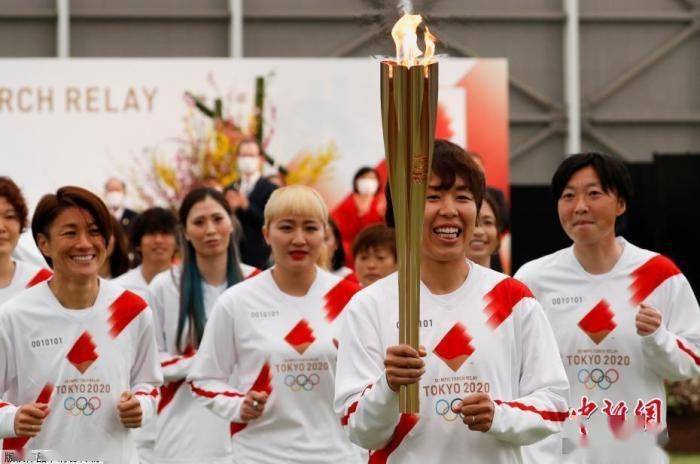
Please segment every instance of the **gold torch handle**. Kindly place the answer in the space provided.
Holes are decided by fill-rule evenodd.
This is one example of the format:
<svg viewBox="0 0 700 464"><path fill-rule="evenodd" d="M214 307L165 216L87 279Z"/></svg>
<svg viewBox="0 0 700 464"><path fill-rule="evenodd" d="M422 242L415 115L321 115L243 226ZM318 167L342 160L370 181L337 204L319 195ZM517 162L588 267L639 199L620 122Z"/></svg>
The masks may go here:
<svg viewBox="0 0 700 464"><path fill-rule="evenodd" d="M425 197L433 151L437 103L438 63L410 68L386 61L381 63L382 116L386 156L395 222L398 262L399 302L399 343L409 345L418 350L419 344L420 310L420 263ZM404 413L419 413L419 383L414 383L400 388L400 410Z"/></svg>

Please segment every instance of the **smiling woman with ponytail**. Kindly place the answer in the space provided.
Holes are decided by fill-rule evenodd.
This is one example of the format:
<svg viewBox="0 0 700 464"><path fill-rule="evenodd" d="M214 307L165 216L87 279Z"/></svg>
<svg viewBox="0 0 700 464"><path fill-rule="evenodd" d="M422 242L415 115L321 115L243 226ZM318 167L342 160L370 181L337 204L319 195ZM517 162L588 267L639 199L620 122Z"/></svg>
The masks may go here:
<svg viewBox="0 0 700 464"><path fill-rule="evenodd" d="M255 269L240 263L236 238L237 224L232 217L228 204L222 194L210 188L199 188L192 191L185 197L179 210L179 220L184 240L182 265L156 276L150 286L149 293L158 324L157 334L165 383L159 408L158 429L155 446L155 461L162 463L231 463L230 425L195 402L185 381L194 355L202 338L207 319L216 300L224 290L255 273Z"/></svg>

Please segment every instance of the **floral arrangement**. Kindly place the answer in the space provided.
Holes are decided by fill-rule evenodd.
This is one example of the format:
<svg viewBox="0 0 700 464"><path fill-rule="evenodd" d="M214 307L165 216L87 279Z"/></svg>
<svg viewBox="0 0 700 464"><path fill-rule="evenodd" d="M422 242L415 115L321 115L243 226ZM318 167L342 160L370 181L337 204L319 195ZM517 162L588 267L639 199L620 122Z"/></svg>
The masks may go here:
<svg viewBox="0 0 700 464"><path fill-rule="evenodd" d="M230 93L224 98L218 97L211 99L188 92L184 94L184 102L187 108L183 121L183 135L172 139L166 144L145 150L132 166L129 176L142 203L148 206L167 205L176 210L184 197L192 188L203 185L215 185L224 187L240 178L236 166L236 154L239 143L244 139L255 138L260 144L268 164L277 170L287 184L302 183L308 185L313 185L324 178L337 156L337 147L331 142L315 151L306 150L292 158L285 166L278 164L266 150L274 134L274 125L276 118L276 108L271 101L265 106L265 84L272 76L261 77L256 78L254 106L246 112L243 103L249 99L247 94L234 95ZM210 74L208 81L216 90L216 83Z"/></svg>

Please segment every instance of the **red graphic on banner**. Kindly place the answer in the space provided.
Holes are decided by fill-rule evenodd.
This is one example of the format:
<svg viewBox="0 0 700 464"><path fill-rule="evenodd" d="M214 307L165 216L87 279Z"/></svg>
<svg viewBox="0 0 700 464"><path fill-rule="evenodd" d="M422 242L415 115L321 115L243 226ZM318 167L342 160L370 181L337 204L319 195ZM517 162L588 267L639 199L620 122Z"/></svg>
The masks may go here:
<svg viewBox="0 0 700 464"><path fill-rule="evenodd" d="M450 140L454 136L454 132L451 126L453 122L451 117L443 104L438 103L436 116L435 137L437 139L445 139Z"/></svg>
<svg viewBox="0 0 700 464"><path fill-rule="evenodd" d="M508 95L507 64L501 60L476 60L472 69L456 85L465 89L466 95L467 149L482 155L488 185L500 189L509 199L509 154Z"/></svg>

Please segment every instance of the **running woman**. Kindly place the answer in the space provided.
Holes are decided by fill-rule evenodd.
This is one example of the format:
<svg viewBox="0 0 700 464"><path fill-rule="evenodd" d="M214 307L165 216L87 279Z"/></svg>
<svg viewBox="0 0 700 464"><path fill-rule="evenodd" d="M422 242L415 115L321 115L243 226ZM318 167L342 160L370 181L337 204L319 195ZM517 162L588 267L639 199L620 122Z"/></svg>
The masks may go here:
<svg viewBox="0 0 700 464"><path fill-rule="evenodd" d="M118 285L135 293L144 298L148 298L148 285L156 275L167 270L171 267L174 255L177 250L177 219L171 211L160 207L153 207L145 211L134 218L130 227L130 241L138 266L112 281ZM134 432L140 464L149 464L153 462L153 453L157 431L157 421L155 416Z"/></svg>
<svg viewBox="0 0 700 464"><path fill-rule="evenodd" d="M370 451L370 463L424 464L429 463L521 463L521 445L534 443L559 430L568 413L567 403L568 383L556 348L553 334L540 306L525 285L507 276L465 260L485 190L484 175L461 147L440 139L435 144L431 178L427 187L421 258L421 289L420 350L398 344L398 280L396 272L374 283L355 295L345 310L344 328L340 335L335 399L336 409L351 440ZM399 386L417 383L420 391L420 414L399 414Z"/></svg>
<svg viewBox="0 0 700 464"><path fill-rule="evenodd" d="M13 259L12 254L17 246L20 235L24 230L27 224L28 210L25 200L18 186L8 177L2 176L0 180L0 305L24 289L35 285L47 279L52 275L50 271L22 261Z"/></svg>
<svg viewBox="0 0 700 464"><path fill-rule="evenodd" d="M154 451L156 463L193 463L230 464L232 456L229 422L220 418L195 401L185 381L208 318L216 300L225 289L241 281L244 277L254 273L255 269L240 263L235 238L235 227L228 204L220 192L209 188L199 188L192 191L185 197L179 210L179 220L185 236L182 267L174 267L156 276L149 286L149 300L155 313L158 327L157 335L165 384L161 391L161 400L158 407L157 435Z"/></svg>
<svg viewBox="0 0 700 464"><path fill-rule="evenodd" d="M562 162L552 179L552 188L562 228L573 242L571 246L521 266L516 276L528 285L543 306L553 328L571 386L571 405L579 417L600 414L620 417L613 423L616 437L627 433L621 424L662 431L666 423L664 379L675 380L686 379L700 374L700 308L687 279L670 259L654 252L637 247L616 234L632 195L631 179L625 165L615 158L597 153L571 155ZM560 435L528 449L527 454L532 462L540 462L543 455L562 454ZM643 456L651 462L665 462L660 448ZM596 456L594 462L605 462L601 456ZM583 427L581 434L592 432Z"/></svg>
<svg viewBox="0 0 700 464"><path fill-rule="evenodd" d="M130 227L130 243L138 266L112 280L116 283L146 298L148 291L148 286L155 276L169 269L172 265L173 259L177 249L177 240L178 226L177 219L171 211L157 206L146 210L134 219Z"/></svg>
<svg viewBox="0 0 700 464"><path fill-rule="evenodd" d="M79 187L62 187L54 194L45 195L38 204L32 222L32 232L38 247L54 271L53 277L21 293L6 303L0 314L0 398L0 437L4 438L4 448L17 455L30 457L29 451L39 450L42 458L52 460L101 460L108 464L138 463L135 445L129 429L140 427L142 422L155 413L158 386L162 383L151 312L142 298L98 277L99 267L105 259L111 224L108 209L97 196Z"/></svg>
<svg viewBox="0 0 700 464"><path fill-rule="evenodd" d="M322 262L328 215L327 207L317 192L306 186L296 185L275 190L265 208L263 236L272 249L275 267L226 291L216 305L189 378L194 393L201 403L232 424L234 460L237 464L329 463L344 464L361 462L360 451L347 440L333 411L333 399L337 346L343 309L348 300L359 288L357 284L324 271L317 263Z"/></svg>

